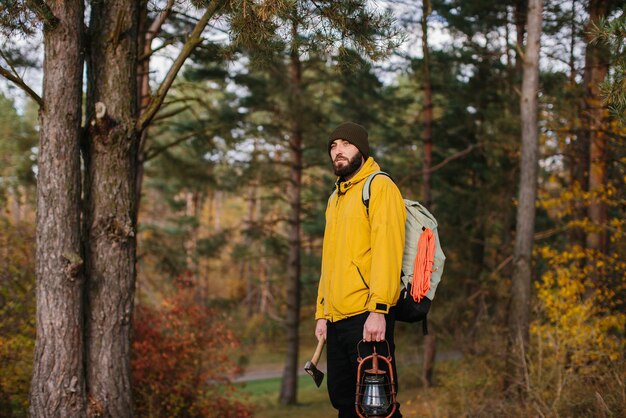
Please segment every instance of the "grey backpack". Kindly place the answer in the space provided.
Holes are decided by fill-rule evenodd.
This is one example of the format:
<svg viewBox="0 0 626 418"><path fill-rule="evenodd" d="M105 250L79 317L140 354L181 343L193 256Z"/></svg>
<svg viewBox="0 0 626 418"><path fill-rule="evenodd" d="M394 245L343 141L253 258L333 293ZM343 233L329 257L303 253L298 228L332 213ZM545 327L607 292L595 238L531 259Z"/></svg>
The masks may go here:
<svg viewBox="0 0 626 418"><path fill-rule="evenodd" d="M426 319L430 306L442 277L445 261L445 255L441 247L437 229L438 224L435 218L426 208L416 201L404 199L406 212L405 235L405 243L402 262L401 283L401 290L400 297L396 306L396 320L414 323L423 320L424 333L427 334L427 323ZM430 287L424 298L417 302L410 296L411 286L419 239L422 234L427 228L432 231L435 241L435 248L430 277ZM362 199L369 216L369 203L371 191L371 183L376 175L382 174L390 178L389 174L382 171L378 171L369 175L363 187Z"/></svg>

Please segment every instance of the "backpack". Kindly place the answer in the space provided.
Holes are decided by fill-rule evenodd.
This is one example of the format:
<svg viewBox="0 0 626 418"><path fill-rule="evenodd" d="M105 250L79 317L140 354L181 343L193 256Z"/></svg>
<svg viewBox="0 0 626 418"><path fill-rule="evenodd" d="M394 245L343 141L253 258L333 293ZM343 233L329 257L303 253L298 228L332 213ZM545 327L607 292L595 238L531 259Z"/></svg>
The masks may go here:
<svg viewBox="0 0 626 418"><path fill-rule="evenodd" d="M441 280L445 261L445 255L441 247L437 229L437 222L435 218L426 208L416 201L404 199L406 212L405 235L405 242L402 263L400 296L396 306L396 320L412 323L423 321L423 333L427 335L427 315L429 311L431 302L434 298L437 287ZM376 175L381 174L391 178L387 173L379 171L369 175L364 185L362 193L362 200L369 217L369 204L371 189L371 183Z"/></svg>

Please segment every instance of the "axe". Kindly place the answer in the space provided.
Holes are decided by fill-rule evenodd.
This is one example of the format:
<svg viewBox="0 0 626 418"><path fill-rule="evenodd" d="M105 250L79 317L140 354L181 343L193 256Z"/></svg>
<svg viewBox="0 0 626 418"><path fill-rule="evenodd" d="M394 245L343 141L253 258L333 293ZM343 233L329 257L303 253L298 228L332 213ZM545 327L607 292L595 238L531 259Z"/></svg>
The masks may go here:
<svg viewBox="0 0 626 418"><path fill-rule="evenodd" d="M325 339L321 338L323 339L318 340L317 348L316 349L311 360L306 362L304 369L313 379L318 388L320 386L324 377L324 373L318 370L316 366L319 360L325 343Z"/></svg>

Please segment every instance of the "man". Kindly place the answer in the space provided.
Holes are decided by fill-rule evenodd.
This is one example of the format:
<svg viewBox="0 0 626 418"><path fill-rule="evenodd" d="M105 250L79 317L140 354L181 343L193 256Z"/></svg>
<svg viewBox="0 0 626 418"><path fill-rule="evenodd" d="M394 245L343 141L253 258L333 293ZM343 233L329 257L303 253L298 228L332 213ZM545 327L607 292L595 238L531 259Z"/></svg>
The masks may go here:
<svg viewBox="0 0 626 418"><path fill-rule="evenodd" d="M388 341L392 357L394 353L394 307L399 296L399 284L404 244L404 230L406 214L402 197L394 182L387 176L376 176L371 184L371 195L368 213L362 200L362 189L369 175L381 169L369 154L368 132L361 126L350 121L338 126L329 136L328 149L337 179L335 191L329 199L327 207L321 270L316 309L316 337L327 341L328 390L332 405L339 411L338 417L356 417L355 398L357 370L357 345L361 339L370 342ZM363 358L371 353L371 344L361 344L360 353ZM377 351L382 354L381 347L386 351L386 344L377 344ZM370 352L364 353L364 345L370 347ZM401 417L398 409L393 417Z"/></svg>

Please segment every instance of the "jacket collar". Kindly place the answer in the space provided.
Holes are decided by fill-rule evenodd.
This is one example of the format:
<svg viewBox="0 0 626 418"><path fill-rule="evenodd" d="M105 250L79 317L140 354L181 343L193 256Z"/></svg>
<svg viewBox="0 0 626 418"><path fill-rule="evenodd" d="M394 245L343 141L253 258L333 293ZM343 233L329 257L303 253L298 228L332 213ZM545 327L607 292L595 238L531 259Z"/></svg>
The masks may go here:
<svg viewBox="0 0 626 418"><path fill-rule="evenodd" d="M342 181L341 177L336 179L336 188L339 194L343 194L347 192L350 188L364 180L371 174L377 171L380 171L380 166L374 161L373 157L369 157L365 162L358 172L350 180L346 181Z"/></svg>

